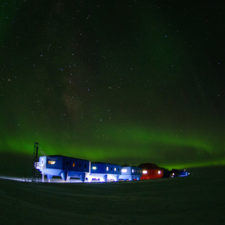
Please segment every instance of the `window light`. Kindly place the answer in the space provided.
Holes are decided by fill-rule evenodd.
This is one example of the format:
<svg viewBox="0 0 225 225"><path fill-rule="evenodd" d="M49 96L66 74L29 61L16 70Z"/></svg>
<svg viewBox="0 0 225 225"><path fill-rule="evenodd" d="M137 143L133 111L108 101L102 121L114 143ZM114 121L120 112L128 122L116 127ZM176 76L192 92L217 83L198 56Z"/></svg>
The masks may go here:
<svg viewBox="0 0 225 225"><path fill-rule="evenodd" d="M57 162L56 161L52 161L50 160L49 159L48 164L53 165Z"/></svg>
<svg viewBox="0 0 225 225"><path fill-rule="evenodd" d="M149 172L147 170L143 170L142 172L143 174L147 174Z"/></svg>
<svg viewBox="0 0 225 225"><path fill-rule="evenodd" d="M122 169L121 171L122 173L126 173L127 171L127 169Z"/></svg>

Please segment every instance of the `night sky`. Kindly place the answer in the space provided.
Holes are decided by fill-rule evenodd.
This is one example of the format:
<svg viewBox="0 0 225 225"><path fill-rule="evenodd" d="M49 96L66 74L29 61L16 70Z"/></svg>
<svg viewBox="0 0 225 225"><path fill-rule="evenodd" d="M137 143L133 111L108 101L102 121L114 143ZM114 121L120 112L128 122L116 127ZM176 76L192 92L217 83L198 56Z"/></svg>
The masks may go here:
<svg viewBox="0 0 225 225"><path fill-rule="evenodd" d="M221 1L198 3L193 4L189 1L155 0L122 0L107 1L103 0L0 0L0 152L6 152L32 154L34 141L39 141L41 154L59 154L99 161L104 161L117 163L136 164L147 162L153 162L161 166L176 167L225 164L225 3Z"/></svg>

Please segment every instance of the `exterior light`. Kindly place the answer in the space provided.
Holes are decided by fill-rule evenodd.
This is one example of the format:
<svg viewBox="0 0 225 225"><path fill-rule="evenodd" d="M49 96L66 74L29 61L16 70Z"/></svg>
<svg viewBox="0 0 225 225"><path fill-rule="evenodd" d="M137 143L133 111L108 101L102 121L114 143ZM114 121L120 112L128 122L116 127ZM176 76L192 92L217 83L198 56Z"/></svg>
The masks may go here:
<svg viewBox="0 0 225 225"><path fill-rule="evenodd" d="M158 172L159 176L161 173L161 171L159 169Z"/></svg>
<svg viewBox="0 0 225 225"><path fill-rule="evenodd" d="M109 171L109 167L107 165L106 170L107 171Z"/></svg>
<svg viewBox="0 0 225 225"><path fill-rule="evenodd" d="M92 169L95 170L98 168L95 166L93 166Z"/></svg>
<svg viewBox="0 0 225 225"><path fill-rule="evenodd" d="M122 169L121 171L122 173L126 173L127 171L127 169Z"/></svg>
<svg viewBox="0 0 225 225"><path fill-rule="evenodd" d="M143 170L142 172L143 174L147 174L149 172L147 170Z"/></svg>
<svg viewBox="0 0 225 225"><path fill-rule="evenodd" d="M133 174L135 172L133 168L132 171Z"/></svg>
<svg viewBox="0 0 225 225"><path fill-rule="evenodd" d="M52 161L50 160L49 159L48 164L53 165L57 162L56 161Z"/></svg>
<svg viewBox="0 0 225 225"><path fill-rule="evenodd" d="M34 165L35 168L40 170L43 169L44 165L45 164L41 161L42 162L35 162Z"/></svg>
<svg viewBox="0 0 225 225"><path fill-rule="evenodd" d="M114 172L115 171L118 169L114 168Z"/></svg>

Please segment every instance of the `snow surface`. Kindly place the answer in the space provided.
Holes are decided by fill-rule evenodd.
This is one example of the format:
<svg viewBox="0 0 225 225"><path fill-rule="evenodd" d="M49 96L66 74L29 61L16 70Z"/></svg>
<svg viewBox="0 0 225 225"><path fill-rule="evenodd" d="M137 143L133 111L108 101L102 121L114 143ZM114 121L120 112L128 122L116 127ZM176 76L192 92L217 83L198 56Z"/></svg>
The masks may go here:
<svg viewBox="0 0 225 225"><path fill-rule="evenodd" d="M225 167L213 167L209 168L204 168L192 169L190 177L133 182L105 183L96 183L92 184L84 183L65 184L20 182L0 179L0 225L15 224L34 224L91 225L98 225L102 224L107 225L118 224L116 225L128 224L159 225L163 224L180 225L190 224L194 225L209 224L225 224L225 196L224 192L225 188Z"/></svg>

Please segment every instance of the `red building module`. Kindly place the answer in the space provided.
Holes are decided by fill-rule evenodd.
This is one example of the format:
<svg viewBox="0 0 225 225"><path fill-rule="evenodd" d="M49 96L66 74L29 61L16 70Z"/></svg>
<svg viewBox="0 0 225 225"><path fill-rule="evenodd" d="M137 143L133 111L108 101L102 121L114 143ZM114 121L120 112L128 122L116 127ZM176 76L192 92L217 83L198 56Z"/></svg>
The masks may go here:
<svg viewBox="0 0 225 225"><path fill-rule="evenodd" d="M159 167L155 164L150 163L147 163L139 165L140 168L142 168L142 173L141 180L156 179L162 178L164 176L164 172L162 168Z"/></svg>

